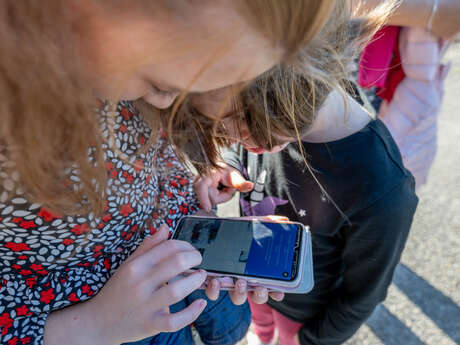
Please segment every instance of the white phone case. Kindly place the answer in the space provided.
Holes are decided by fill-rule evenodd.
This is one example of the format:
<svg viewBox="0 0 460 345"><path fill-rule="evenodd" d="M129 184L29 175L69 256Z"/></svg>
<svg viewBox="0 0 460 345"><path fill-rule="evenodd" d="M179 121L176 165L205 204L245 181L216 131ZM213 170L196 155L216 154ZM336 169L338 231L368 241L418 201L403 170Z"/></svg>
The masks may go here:
<svg viewBox="0 0 460 345"><path fill-rule="evenodd" d="M302 232L302 236L299 242L300 247L299 256L298 272L296 278L291 281L284 281L272 279L255 277L251 277L235 274L225 274L208 272L208 276L211 278L219 278L222 290L233 290L235 279L243 279L247 281L248 285L248 292L259 286L266 287L270 291L278 291L288 293L304 294L312 290L314 285L311 234L308 227L300 223L294 222L289 222L287 223L300 225L303 230ZM262 221L276 223L276 222L257 219L252 220L233 218L218 218L223 219L258 222ZM185 217L202 218L206 217L190 216ZM206 288L206 284L202 288Z"/></svg>

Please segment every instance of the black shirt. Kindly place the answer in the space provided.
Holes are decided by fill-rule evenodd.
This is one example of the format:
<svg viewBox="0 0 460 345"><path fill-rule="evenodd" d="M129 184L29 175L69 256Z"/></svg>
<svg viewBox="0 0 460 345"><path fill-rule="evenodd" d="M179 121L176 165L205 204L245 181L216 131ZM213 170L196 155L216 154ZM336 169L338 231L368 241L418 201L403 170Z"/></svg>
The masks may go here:
<svg viewBox="0 0 460 345"><path fill-rule="evenodd" d="M415 194L414 178L403 166L399 151L389 132L380 120L374 120L360 131L343 139L326 143L312 143L302 142L302 146L311 170L307 169L297 144L291 144L280 153L256 155L238 147L225 153L224 157L227 163L240 170L250 180L256 183L254 191L240 195L241 208L244 215L283 215L310 226L312 235L315 287L308 295L287 294L282 302L269 301L270 305L285 316L304 324L299 334L302 344L341 344L353 335L378 304L384 300L396 266L400 259L409 231L418 200ZM314 175L323 188L319 187Z"/></svg>

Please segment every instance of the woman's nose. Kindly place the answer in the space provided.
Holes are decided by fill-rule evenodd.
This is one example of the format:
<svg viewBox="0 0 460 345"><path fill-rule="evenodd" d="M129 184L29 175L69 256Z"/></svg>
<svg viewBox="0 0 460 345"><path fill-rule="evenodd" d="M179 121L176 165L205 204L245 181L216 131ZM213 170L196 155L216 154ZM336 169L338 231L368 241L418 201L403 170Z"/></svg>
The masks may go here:
<svg viewBox="0 0 460 345"><path fill-rule="evenodd" d="M160 98L162 102L161 107L158 108L162 109L169 108L174 102L180 93L179 91L175 92L166 92L162 93Z"/></svg>
<svg viewBox="0 0 460 345"><path fill-rule="evenodd" d="M163 92L153 93L148 95L144 97L145 101L151 104L155 107L159 109L165 109L170 107L174 102L180 93L179 91L175 92Z"/></svg>

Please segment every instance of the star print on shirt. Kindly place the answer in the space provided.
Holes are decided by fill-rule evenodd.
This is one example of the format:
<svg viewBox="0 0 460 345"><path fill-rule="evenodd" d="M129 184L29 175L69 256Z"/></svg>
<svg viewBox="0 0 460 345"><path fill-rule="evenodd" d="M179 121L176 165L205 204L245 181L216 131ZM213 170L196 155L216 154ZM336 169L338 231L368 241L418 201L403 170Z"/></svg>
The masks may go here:
<svg viewBox="0 0 460 345"><path fill-rule="evenodd" d="M299 216L301 217L305 217L306 215L306 211L304 209L300 209L298 213Z"/></svg>

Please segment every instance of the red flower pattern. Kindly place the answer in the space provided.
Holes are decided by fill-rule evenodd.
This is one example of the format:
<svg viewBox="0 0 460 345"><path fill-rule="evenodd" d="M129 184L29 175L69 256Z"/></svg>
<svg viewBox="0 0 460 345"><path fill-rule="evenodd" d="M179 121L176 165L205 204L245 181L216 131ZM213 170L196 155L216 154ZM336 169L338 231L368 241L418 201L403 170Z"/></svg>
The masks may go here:
<svg viewBox="0 0 460 345"><path fill-rule="evenodd" d="M29 310L27 306L23 305L20 307L16 308L16 312L18 316L29 315L33 314L29 311Z"/></svg>
<svg viewBox="0 0 460 345"><path fill-rule="evenodd" d="M37 212L37 216L41 217L44 221L48 222L52 222L55 219L60 217L59 215L55 214L43 207L42 207L38 213Z"/></svg>
<svg viewBox="0 0 460 345"><path fill-rule="evenodd" d="M43 270L43 266L40 264L31 264L30 267L31 269L36 271Z"/></svg>
<svg viewBox="0 0 460 345"><path fill-rule="evenodd" d="M8 345L17 345L19 342L19 340L16 336L14 337L9 340L8 341Z"/></svg>
<svg viewBox="0 0 460 345"><path fill-rule="evenodd" d="M29 337L24 337L20 339L20 340L23 345L27 344L31 344L31 338Z"/></svg>
<svg viewBox="0 0 460 345"><path fill-rule="evenodd" d="M77 296L75 292L74 292L70 294L68 298L69 301L72 302L77 302L81 300L77 297Z"/></svg>
<svg viewBox="0 0 460 345"><path fill-rule="evenodd" d="M78 224L73 227L71 231L76 235L80 235L89 231L90 230L88 224L84 223L86 224Z"/></svg>
<svg viewBox="0 0 460 345"><path fill-rule="evenodd" d="M36 277L31 277L26 279L26 283L27 287L31 289L32 287L33 289L33 286L37 284L37 277L35 276Z"/></svg>
<svg viewBox="0 0 460 345"><path fill-rule="evenodd" d="M8 275L0 276L0 304L7 307L0 315L0 337L10 334L8 344L41 344L46 316L45 307L51 311L90 298L100 290L106 280L137 247L145 237L156 232L160 224L166 222L171 228L181 216L192 210L191 204L196 204L192 190L191 178L179 164L171 148L160 142L138 156L134 163L128 164L117 156L116 151L103 146L107 153L105 168L113 186L122 186L129 191L128 197L119 198L117 192L108 195L104 208L104 214L100 219L78 216L73 217L57 214L43 206L34 204L21 195L15 195L13 190L6 200L18 200L13 210L18 212L13 218L7 206L0 206L0 223L14 235L6 241L0 241L0 247L18 254L10 260L0 261L0 269L7 268ZM121 122L116 122L115 134L128 155L135 154L148 140L151 131L128 102L119 106ZM169 166L166 177L149 169L155 166ZM0 146L0 172L4 174L2 157L7 157ZM157 203L167 210L172 209L171 213L154 210ZM51 223L58 233L50 233ZM104 111L105 103L100 103L100 112ZM13 298L7 304L4 299L8 296ZM114 253L112 247L121 249ZM13 283L21 288L11 288ZM49 269L50 264L58 267ZM70 178L66 185L72 184Z"/></svg>
<svg viewBox="0 0 460 345"><path fill-rule="evenodd" d="M87 284L83 286L81 290L83 292L81 293L87 294L92 291L90 286Z"/></svg>
<svg viewBox="0 0 460 345"><path fill-rule="evenodd" d="M37 225L36 226L35 222L31 221L21 221L19 224L19 226L25 229L35 228Z"/></svg>
<svg viewBox="0 0 460 345"><path fill-rule="evenodd" d="M27 244L23 243L19 243L9 242L3 246L15 252L21 251L25 251L30 250L30 248Z"/></svg>
<svg viewBox="0 0 460 345"><path fill-rule="evenodd" d="M127 217L133 212L133 208L128 204L123 204L120 209L120 213L126 218Z"/></svg>
<svg viewBox="0 0 460 345"><path fill-rule="evenodd" d="M4 313L0 315L0 328L2 328L2 335L3 335L7 334L8 330L12 325L13 323L13 319L11 319L9 314L8 313Z"/></svg>
<svg viewBox="0 0 460 345"><path fill-rule="evenodd" d="M55 293L54 295L53 290L51 287L50 289L42 291L41 294L40 301L45 303L48 304L55 298Z"/></svg>
<svg viewBox="0 0 460 345"><path fill-rule="evenodd" d="M63 240L62 243L67 246L73 243L74 241L73 239L67 238Z"/></svg>

